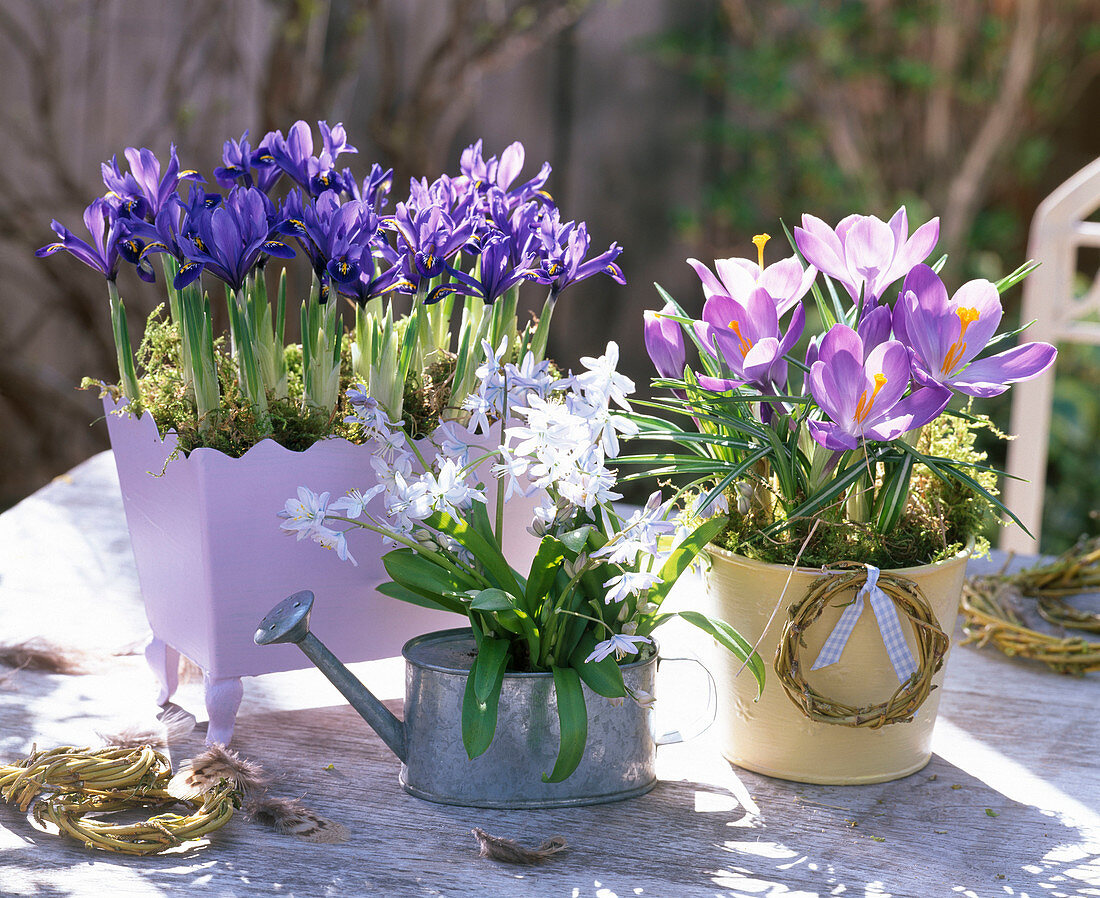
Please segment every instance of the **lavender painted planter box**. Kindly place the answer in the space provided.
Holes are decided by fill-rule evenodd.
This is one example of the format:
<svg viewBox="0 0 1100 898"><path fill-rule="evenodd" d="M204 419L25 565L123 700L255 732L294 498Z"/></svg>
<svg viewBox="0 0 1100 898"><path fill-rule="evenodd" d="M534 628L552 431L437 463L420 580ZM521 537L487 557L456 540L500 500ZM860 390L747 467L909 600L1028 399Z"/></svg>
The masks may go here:
<svg viewBox="0 0 1100 898"><path fill-rule="evenodd" d="M161 438L151 417L116 414L117 404L106 398L104 404L139 578L153 639L146 654L161 683L160 704L167 702L177 685L178 653L187 656L204 671L210 725L206 740L228 743L242 692L239 678L311 666L294 646L259 647L252 642L257 621L280 599L303 588L313 590L324 613L318 616L317 635L345 661L362 661L398 655L405 641L424 632L461 625L463 617L401 603L377 593L376 587L388 579L380 559L386 550L377 535L363 531L350 540L358 568L307 540L299 542L279 528L277 513L301 484L336 495L368 483L370 448L338 439L320 441L301 453L290 451L270 440L261 441L238 460L202 447L165 463L177 445L173 432ZM537 500L516 498L507 505L506 551L514 566L526 570L538 544L525 530Z"/></svg>

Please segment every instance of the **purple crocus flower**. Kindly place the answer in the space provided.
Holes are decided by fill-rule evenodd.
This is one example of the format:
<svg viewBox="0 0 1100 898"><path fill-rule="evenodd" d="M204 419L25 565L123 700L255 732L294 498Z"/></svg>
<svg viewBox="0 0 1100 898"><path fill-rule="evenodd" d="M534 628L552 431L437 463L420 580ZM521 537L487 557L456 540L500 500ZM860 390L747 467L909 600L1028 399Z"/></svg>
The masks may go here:
<svg viewBox="0 0 1100 898"><path fill-rule="evenodd" d="M987 345L998 328L1003 312L996 286L983 278L963 284L951 299L942 281L930 267L922 264L914 267L907 275L893 313L894 333L910 347L914 379L923 384L944 384L970 396L983 397L997 395L1005 391L1009 384L1035 377L1053 364L1057 352L1054 346L1041 342L1026 343L982 359L974 359Z"/></svg>
<svg viewBox="0 0 1100 898"><path fill-rule="evenodd" d="M787 363L784 357L798 341L805 323L805 312L802 305L798 305L785 334L780 331L776 301L763 288L757 288L751 292L745 305L724 294L713 294L704 305L702 321L695 323L696 334L708 353L722 362L732 374L732 378L716 378L701 376L698 383L706 389L725 391L745 383L754 383L771 395L784 388L787 380Z"/></svg>
<svg viewBox="0 0 1100 898"><path fill-rule="evenodd" d="M35 255L41 259L63 249L104 276L108 281L114 281L117 275L121 259L118 245L124 233L122 222L115 207L104 198L97 198L84 210L83 219L94 244L81 240L56 220L51 221L51 228L59 239L36 250Z"/></svg>
<svg viewBox="0 0 1100 898"><path fill-rule="evenodd" d="M222 204L212 209L203 208L190 220L187 232L179 235L178 243L187 260L174 280L177 289L192 283L205 268L236 291L240 291L246 278L264 254L285 258L292 258L295 252L285 244L272 238L271 218L275 215L271 202L258 188L235 187Z"/></svg>
<svg viewBox="0 0 1100 898"><path fill-rule="evenodd" d="M644 338L647 351L658 373L664 378L679 379L683 377L686 360L685 345L682 328L679 322L669 319L667 315L676 313L674 307L669 303L659 313L647 309L644 314Z"/></svg>
<svg viewBox="0 0 1100 898"><path fill-rule="evenodd" d="M815 401L831 420L807 422L811 433L817 442L831 450L855 450L863 439L890 441L933 420L943 411L951 397L950 391L940 386L920 387L906 396L911 373L908 351L898 340L887 340L871 348L865 358L863 341L855 330L843 324L836 324L825 334L818 349L818 359L812 366L807 377L810 391Z"/></svg>
<svg viewBox="0 0 1100 898"><path fill-rule="evenodd" d="M909 237L906 211L903 205L886 224L875 216L851 215L842 220L834 231L822 220L806 213L802 218L802 227L794 229L795 242L806 261L842 284L855 302L862 294L864 307L876 304L886 289L929 255L938 240L940 219L934 218L920 227Z"/></svg>
<svg viewBox="0 0 1100 898"><path fill-rule="evenodd" d="M714 263L717 275L701 262L693 258L687 260L701 280L706 299L715 296L727 296L744 305L753 291L759 288L764 290L773 298L780 318L800 302L810 288L818 272L812 265L804 270L798 257L794 255L765 267L763 263L763 246L770 238L766 235L758 235L754 240L758 247L759 257L757 262L742 258L717 259Z"/></svg>
<svg viewBox="0 0 1100 898"><path fill-rule="evenodd" d="M194 170L180 171L175 144L171 144L168 164L162 176L160 162L149 148L126 148L124 154L130 166L129 172L121 173L116 156L101 165L103 182L110 192L119 198L121 216L139 219L153 219L176 192L181 179L204 183L202 176Z"/></svg>
<svg viewBox="0 0 1100 898"><path fill-rule="evenodd" d="M460 271L449 265L445 267L455 281L438 287L424 300L429 304L437 302L448 295L456 293L481 297L487 303L492 303L517 284L525 280L535 280L538 276L534 256L528 256L517 265L513 263L512 241L506 234L495 232L481 241L479 276L475 277Z"/></svg>

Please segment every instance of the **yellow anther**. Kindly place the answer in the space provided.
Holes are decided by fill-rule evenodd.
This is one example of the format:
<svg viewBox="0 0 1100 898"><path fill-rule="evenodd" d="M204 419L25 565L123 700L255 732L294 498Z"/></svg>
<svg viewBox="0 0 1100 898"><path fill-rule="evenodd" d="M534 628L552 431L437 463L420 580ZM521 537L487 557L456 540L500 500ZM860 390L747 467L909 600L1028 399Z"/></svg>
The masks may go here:
<svg viewBox="0 0 1100 898"><path fill-rule="evenodd" d="M858 422L862 424L870 412L877 395L888 380L885 374L879 372L874 375L874 381L875 385L869 400L866 391L862 392L853 418Z"/></svg>
<svg viewBox="0 0 1100 898"><path fill-rule="evenodd" d="M736 320L731 320L728 325L729 329L733 330L737 337L740 345L742 356L746 355L752 347L752 342L746 339L741 332L739 324Z"/></svg>
<svg viewBox="0 0 1100 898"><path fill-rule="evenodd" d="M766 244L771 238L769 234L757 234L751 240L758 250L758 263L760 268L763 269L764 265L764 248Z"/></svg>
<svg viewBox="0 0 1100 898"><path fill-rule="evenodd" d="M952 345L945 357L941 366L941 372L945 375L950 375L958 365L966 351L965 335L970 325L980 319L979 311L973 307L960 307L955 311L960 321L960 336Z"/></svg>

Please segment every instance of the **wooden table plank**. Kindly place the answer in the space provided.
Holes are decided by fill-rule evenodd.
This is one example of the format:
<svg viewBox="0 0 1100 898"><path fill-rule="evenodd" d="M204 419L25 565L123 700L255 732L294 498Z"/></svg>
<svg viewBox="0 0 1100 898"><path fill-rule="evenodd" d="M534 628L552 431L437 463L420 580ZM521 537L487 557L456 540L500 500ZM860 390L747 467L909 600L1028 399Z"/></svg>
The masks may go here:
<svg viewBox="0 0 1100 898"><path fill-rule="evenodd" d="M346 844L319 845L272 833L238 816L203 849L182 855L130 859L99 853L36 831L13 808L0 807L0 895L159 895L177 891L236 896L265 895L625 896L1012 895L1100 895L1100 765L1096 757L1100 679L1071 680L995 653L957 645L949 664L931 765L903 781L870 786L828 787L786 783L730 767L716 749L713 734L659 751L659 786L646 797L598 807L519 812L453 808L412 799L397 784L398 762L315 670L248 680L233 747L278 776L273 793L296 798L352 831ZM153 722L153 687L141 656L109 654L132 647L145 628L109 455L99 456L0 517L0 641L43 635L88 652L94 669L75 677L20 671L0 684L0 761L19 759L37 742L41 746L92 742L101 733ZM516 868L479 858L470 830L475 826L530 845L561 834L571 847L538 868ZM354 667L399 710L401 664L382 660ZM175 761L201 750L202 726L170 747ZM701 650L687 629L665 635L666 652ZM191 683L178 696L180 704L201 715L201 691ZM668 669L669 687L690 682L690 668Z"/></svg>

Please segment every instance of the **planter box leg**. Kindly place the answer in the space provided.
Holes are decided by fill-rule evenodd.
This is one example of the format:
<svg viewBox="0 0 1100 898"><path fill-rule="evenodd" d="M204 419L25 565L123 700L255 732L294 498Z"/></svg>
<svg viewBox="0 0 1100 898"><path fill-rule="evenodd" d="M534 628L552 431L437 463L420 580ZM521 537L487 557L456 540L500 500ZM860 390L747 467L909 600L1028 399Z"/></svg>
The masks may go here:
<svg viewBox="0 0 1100 898"><path fill-rule="evenodd" d="M243 686L241 678L215 678L204 673L205 702L209 719L206 743L228 745L232 739L235 717L243 698Z"/></svg>
<svg viewBox="0 0 1100 898"><path fill-rule="evenodd" d="M168 703L178 687L180 654L173 648L154 635L146 647L144 653L149 666L155 676L160 687L157 699L157 704L162 707Z"/></svg>

